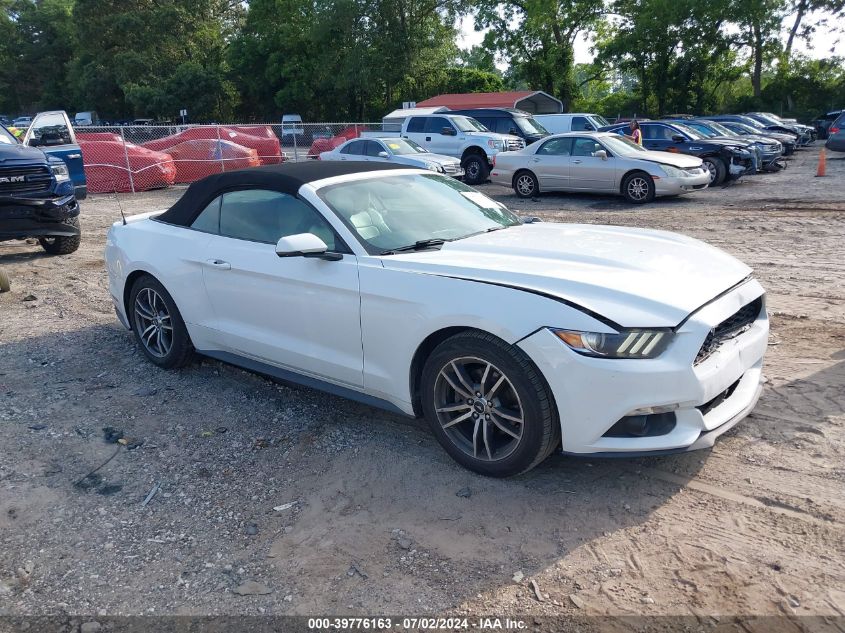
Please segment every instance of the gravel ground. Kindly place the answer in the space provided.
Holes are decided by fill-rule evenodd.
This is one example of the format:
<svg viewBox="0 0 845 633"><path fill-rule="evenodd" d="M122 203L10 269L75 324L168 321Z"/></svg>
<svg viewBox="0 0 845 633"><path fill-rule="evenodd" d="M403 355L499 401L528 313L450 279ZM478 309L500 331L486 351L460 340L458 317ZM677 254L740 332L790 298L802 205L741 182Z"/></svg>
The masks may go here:
<svg viewBox="0 0 845 633"><path fill-rule="evenodd" d="M120 216L114 196L93 196L82 204L82 249L68 257L47 258L36 244L0 243L0 267L12 277L12 290L0 298L0 614L373 614L377 613L558 614L754 614L845 615L845 428L845 158L828 159L828 178L814 179L817 150L800 151L784 173L748 177L738 184L633 208L617 198L559 194L521 202L507 189L489 185L480 188L513 208L548 220L644 226L684 232L719 246L752 265L768 292L772 323L765 392L756 411L709 451L667 457L605 461L555 456L527 475L504 481L480 478L454 465L420 423L314 391L287 387L215 361L200 360L180 372L161 371L144 360L130 335L117 324L108 295L103 250L106 228ZM119 197L127 215L167 207L181 194L176 189Z"/></svg>

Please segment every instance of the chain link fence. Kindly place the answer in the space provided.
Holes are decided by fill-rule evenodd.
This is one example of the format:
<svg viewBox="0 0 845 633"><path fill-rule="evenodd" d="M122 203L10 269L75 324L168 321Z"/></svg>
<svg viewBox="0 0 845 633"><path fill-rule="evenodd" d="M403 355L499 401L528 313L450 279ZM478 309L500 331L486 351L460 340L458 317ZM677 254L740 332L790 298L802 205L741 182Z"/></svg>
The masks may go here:
<svg viewBox="0 0 845 633"><path fill-rule="evenodd" d="M381 123L340 122L324 123L284 123L274 124L84 126L74 129L81 148L89 193L138 192L192 182L212 174L257 166L319 159L319 153L333 149L347 140L360 136L362 132L380 130Z"/></svg>

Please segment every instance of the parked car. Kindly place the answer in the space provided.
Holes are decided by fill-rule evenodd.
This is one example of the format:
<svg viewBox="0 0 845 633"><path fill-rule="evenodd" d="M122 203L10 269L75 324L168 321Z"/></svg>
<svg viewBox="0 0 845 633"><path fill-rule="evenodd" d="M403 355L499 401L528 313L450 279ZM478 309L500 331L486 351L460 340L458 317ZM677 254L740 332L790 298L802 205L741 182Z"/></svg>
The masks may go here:
<svg viewBox="0 0 845 633"><path fill-rule="evenodd" d="M100 125L98 114L94 111L86 111L84 112L78 112L75 114L74 121L74 126L95 126Z"/></svg>
<svg viewBox="0 0 845 633"><path fill-rule="evenodd" d="M767 139L771 139L780 143L783 148L783 153L785 157L793 154L796 148L796 139L794 134L788 134L764 130L758 127L753 127L740 122L723 120L713 120L707 118L702 120L710 124L714 124L722 127L744 138L746 137L760 140Z"/></svg>
<svg viewBox="0 0 845 633"><path fill-rule="evenodd" d="M702 119L685 119L683 123L705 137L731 140L748 144L749 148L753 150L757 157L757 170L777 170L782 168L783 164L777 162L783 155L783 145L778 141L769 137L757 136L744 136L736 133L715 122Z"/></svg>
<svg viewBox="0 0 845 633"><path fill-rule="evenodd" d="M25 130L31 125L33 118L29 116L16 117L12 122L12 126L21 129Z"/></svg>
<svg viewBox="0 0 845 633"><path fill-rule="evenodd" d="M468 109L453 110L448 113L467 116L476 120L491 131L507 135L517 136L524 139L526 146L549 135L549 131L532 115L524 111L512 108L474 108Z"/></svg>
<svg viewBox="0 0 845 633"><path fill-rule="evenodd" d="M198 140L215 141L221 140L236 144L246 148L254 149L261 164L275 164L283 161L279 139L274 135L268 138L264 132L264 128L259 126L246 132L225 126L201 126L187 128L180 132L142 143L140 146L156 151L169 153L170 148L176 147L185 142Z"/></svg>
<svg viewBox="0 0 845 633"><path fill-rule="evenodd" d="M543 141L514 152L505 152L497 155L491 178L494 183L513 188L517 195L525 198L537 196L541 191L572 191L621 194L630 202L641 203L653 200L655 196L677 195L708 187L710 175L699 158L677 154L649 151L624 137L608 133L573 132L551 136Z"/></svg>
<svg viewBox="0 0 845 633"><path fill-rule="evenodd" d="M386 138L373 138L368 137L348 141L329 151L322 152L319 157L322 161L354 161L395 163L443 173L456 178L463 177L464 172L459 161L453 157L440 155L429 152L414 142L406 139L392 137Z"/></svg>
<svg viewBox="0 0 845 633"><path fill-rule="evenodd" d="M385 136L399 136L413 141L430 152L443 155L459 158L468 184L478 184L486 181L495 155L503 151L522 149L525 145L524 140L517 136L494 133L473 118L449 113L409 116L404 119L399 132L381 132Z"/></svg>
<svg viewBox="0 0 845 633"><path fill-rule="evenodd" d="M829 134L829 128L831 125L845 110L845 109L841 110L834 110L821 115L814 120L813 124L816 130L817 136L820 139L826 139Z"/></svg>
<svg viewBox="0 0 845 633"><path fill-rule="evenodd" d="M708 120L712 120L721 123L730 122L741 123L754 129L757 133L764 134L774 133L785 134L791 137L797 148L804 145L801 134L792 130L788 129L781 125L766 125L755 119L745 115L729 114L723 115L708 115Z"/></svg>
<svg viewBox="0 0 845 633"><path fill-rule="evenodd" d="M564 114L551 114L535 115L535 119L541 123L550 133L554 134L572 131L596 131L603 127L611 125L605 118L599 115L586 113L566 113Z"/></svg>
<svg viewBox="0 0 845 633"><path fill-rule="evenodd" d="M825 145L826 149L839 152L845 152L845 111L843 111L837 119L832 123L828 129L828 137Z"/></svg>
<svg viewBox="0 0 845 633"><path fill-rule="evenodd" d="M302 118L299 114L283 114L281 122L281 140L283 144L292 145L295 143L300 145L305 143L305 133Z"/></svg>
<svg viewBox="0 0 845 633"><path fill-rule="evenodd" d="M162 368L187 365L194 351L236 365L427 420L438 442L462 465L486 476L510 476L533 468L555 450L597 456L692 450L707 447L751 412L761 392L762 364L769 337L763 290L747 266L721 250L686 236L638 228L524 222L500 203L445 175L387 164L314 161L226 173L193 185L168 211L135 215L110 227L105 254L111 295L120 321L132 331L146 359Z"/></svg>
<svg viewBox="0 0 845 633"><path fill-rule="evenodd" d="M746 113L751 118L756 120L762 124L774 127L781 126L786 129L800 135L800 142L805 145L816 141L816 132L814 127L805 125L793 120L785 120L771 113L763 112Z"/></svg>
<svg viewBox="0 0 845 633"><path fill-rule="evenodd" d="M753 168L754 160L752 152L741 146L742 144L732 140L706 139L683 123L659 121L644 121L639 123L643 137L643 145L646 149L687 154L701 158L711 177L710 184L717 185L727 180L736 179ZM629 124L618 124L602 130L630 135L632 131Z"/></svg>
<svg viewBox="0 0 845 633"><path fill-rule="evenodd" d="M727 141L750 152L752 156L753 165L745 174L754 174L764 167L763 146L752 141L746 138L742 138L731 133L724 134L716 132L705 126L698 126L690 125L691 119L685 119L679 120L665 120L669 123L678 124L684 128L688 128L694 131L701 137L713 141Z"/></svg>
<svg viewBox="0 0 845 633"><path fill-rule="evenodd" d="M0 125L0 241L17 239L36 238L48 254L68 254L77 250L80 242L79 204L74 194L74 187L67 165L60 159L50 155L38 148L24 146L4 127Z"/></svg>
<svg viewBox="0 0 845 633"><path fill-rule="evenodd" d="M65 111L48 111L37 114L23 137L23 144L29 146L38 148L47 154L62 160L68 168L70 179L74 187L76 200L82 200L87 197L87 185L83 162L83 155L80 147L76 140L75 133L68 116Z"/></svg>

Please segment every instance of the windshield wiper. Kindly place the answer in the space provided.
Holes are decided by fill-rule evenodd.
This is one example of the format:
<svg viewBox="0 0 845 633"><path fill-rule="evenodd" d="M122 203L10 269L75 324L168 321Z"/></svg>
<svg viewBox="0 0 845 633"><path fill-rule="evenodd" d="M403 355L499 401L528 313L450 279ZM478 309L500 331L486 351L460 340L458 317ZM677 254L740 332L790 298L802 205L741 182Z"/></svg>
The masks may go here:
<svg viewBox="0 0 845 633"><path fill-rule="evenodd" d="M429 239L419 240L413 244L394 248L382 252L380 255L388 255L401 252L416 251L432 248L439 248L447 241L439 238L435 238L433 239Z"/></svg>

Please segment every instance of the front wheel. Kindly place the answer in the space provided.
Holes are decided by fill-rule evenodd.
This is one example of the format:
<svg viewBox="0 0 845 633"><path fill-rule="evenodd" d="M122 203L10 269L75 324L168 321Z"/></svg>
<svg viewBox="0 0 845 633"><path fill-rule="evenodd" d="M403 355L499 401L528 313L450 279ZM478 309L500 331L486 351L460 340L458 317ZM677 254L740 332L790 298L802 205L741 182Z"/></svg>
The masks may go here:
<svg viewBox="0 0 845 633"><path fill-rule="evenodd" d="M465 180L468 184L473 185L482 184L487 180L489 173L489 169L487 165L486 157L477 154L473 154L464 159L462 166L465 171Z"/></svg>
<svg viewBox="0 0 845 633"><path fill-rule="evenodd" d="M79 248L81 241L81 235L63 236L45 237L39 238L39 243L46 252L51 255L64 255L73 253ZM80 226L78 217L67 219L66 223L78 229Z"/></svg>
<svg viewBox="0 0 845 633"><path fill-rule="evenodd" d="M715 157L707 157L703 159L704 166L710 174L710 185L714 186L722 183L725 179L727 171L724 161Z"/></svg>
<svg viewBox="0 0 845 633"><path fill-rule="evenodd" d="M537 196L539 192L539 184L537 178L532 172L526 171L522 171L517 174L513 182L513 188L518 197L523 198L531 198Z"/></svg>
<svg viewBox="0 0 845 633"><path fill-rule="evenodd" d="M474 472L493 477L507 477L528 471L544 460L560 443L560 427L547 384L536 367L522 351L489 334L470 330L448 339L436 348L424 366L421 383L422 404L425 417L438 441L454 460Z"/></svg>
<svg viewBox="0 0 845 633"><path fill-rule="evenodd" d="M626 176L622 184L622 192L625 198L630 202L640 204L652 201L655 196L655 186L653 180L650 175L644 172L635 172Z"/></svg>

